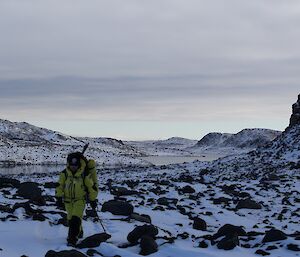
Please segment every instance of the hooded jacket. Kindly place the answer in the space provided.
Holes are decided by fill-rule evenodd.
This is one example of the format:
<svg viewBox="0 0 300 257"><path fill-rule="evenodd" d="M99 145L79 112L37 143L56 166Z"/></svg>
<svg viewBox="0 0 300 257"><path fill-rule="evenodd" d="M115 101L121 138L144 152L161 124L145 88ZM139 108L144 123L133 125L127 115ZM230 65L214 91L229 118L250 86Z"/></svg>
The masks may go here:
<svg viewBox="0 0 300 257"><path fill-rule="evenodd" d="M80 159L80 166L77 171L73 174L69 167L69 163L67 164L67 168L60 174L58 183L60 184L56 189L56 197L63 197L65 203L75 202L80 200L84 200L88 197L89 200L92 201L96 200L98 193L98 185L96 175L91 172L87 174L84 173L86 169L86 162L82 159Z"/></svg>

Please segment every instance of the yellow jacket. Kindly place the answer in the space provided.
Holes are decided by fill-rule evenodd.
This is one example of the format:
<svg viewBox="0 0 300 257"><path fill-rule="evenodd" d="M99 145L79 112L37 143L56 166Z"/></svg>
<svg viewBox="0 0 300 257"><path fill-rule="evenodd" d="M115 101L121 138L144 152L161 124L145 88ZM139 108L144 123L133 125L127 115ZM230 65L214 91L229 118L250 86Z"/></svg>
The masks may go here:
<svg viewBox="0 0 300 257"><path fill-rule="evenodd" d="M80 200L85 200L87 196L90 201L96 200L98 193L98 184L95 165L95 162L93 161L94 166L91 170L87 169L90 165L89 166L90 160L87 165L83 159L80 159L80 167L74 175L69 168L69 163L66 169L60 174L58 183L60 184L56 189L56 197L63 197L65 203L74 202Z"/></svg>

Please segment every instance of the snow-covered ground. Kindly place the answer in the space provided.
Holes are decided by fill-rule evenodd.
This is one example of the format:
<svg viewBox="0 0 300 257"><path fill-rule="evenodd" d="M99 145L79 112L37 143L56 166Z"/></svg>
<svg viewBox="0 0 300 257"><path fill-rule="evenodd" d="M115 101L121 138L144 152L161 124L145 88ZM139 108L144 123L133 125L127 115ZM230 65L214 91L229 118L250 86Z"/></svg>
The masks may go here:
<svg viewBox="0 0 300 257"><path fill-rule="evenodd" d="M208 163L195 162L190 164L172 165L163 168L157 167L116 170L99 170L98 177L100 182L99 209L104 202L115 198L112 188L119 186L135 191L134 195L120 196L134 206L134 212L150 215L153 225L157 226L159 233L156 240L159 246L157 252L150 256L205 256L209 257L232 256L258 256L254 253L259 249L265 250L270 246L275 246L277 249L267 251L273 256L299 256L299 253L287 249L289 244L300 245L296 238L300 229L299 221L300 181L299 170L282 170L274 180L264 178L265 174L260 174L254 179L242 177L231 179L223 175L207 174ZM33 257L44 256L48 250L62 251L72 249L66 246L67 227L57 223L63 216L62 211L58 210L54 203L54 188L45 188L46 182L52 182L58 180L58 173L50 174L19 175L13 176L23 182L32 181L37 182L43 191L42 195L46 202L40 206L30 201L30 207L45 216L45 221L34 221L34 211L27 213L24 208L20 207L11 212L5 212L17 203L28 202L17 195L17 189L13 187L2 187L0 199L1 220L0 256L7 256L11 257L24 255ZM126 248L118 248L127 243L127 234L137 226L143 225L143 222L126 219L126 217L98 211L108 232L112 238L94 249L106 256L137 256L140 250L139 245ZM248 234L239 238L241 244L230 251L220 250L206 235L214 235L225 223L243 227ZM282 241L267 243L262 243L265 232L273 227L291 236ZM101 224L87 217L83 224L85 236L89 236L103 231ZM260 209L237 209L238 202L248 198L262 205ZM193 217L199 217L207 222L207 227L204 231L193 229ZM199 247L201 241L206 241L208 247L204 249ZM164 197L171 199L170 203L165 203L158 201ZM88 249L78 250L86 254ZM254 230L258 235L252 236Z"/></svg>
<svg viewBox="0 0 300 257"><path fill-rule="evenodd" d="M66 224L66 213L55 205L55 183L58 179L59 172L9 175L0 177L0 256L11 257L28 256L32 257L69 256L114 256L131 257L138 256L142 248L153 251L152 257L191 257L198 256L209 257L254 256L289 257L300 256L300 128L300 123L295 122L274 140L249 152L235 154L210 162L195 161L188 163L159 166L121 166L117 168L98 168L99 191L99 214L107 231L112 237L98 246L77 249L73 253L67 252L72 249L66 246L67 229ZM101 224L89 216L84 216L83 226L85 238L103 231ZM137 239L137 244L129 243L132 234L144 224L150 236ZM121 210L129 210L129 214L115 215L114 210L106 207L106 212L101 208L109 205L111 199L117 206L124 205ZM13 140L6 137L2 142L7 145L7 140ZM89 155L94 156L96 152L90 151ZM47 251L61 252L58 255ZM124 144L115 141L114 144ZM97 143L99 139L92 139Z"/></svg>
<svg viewBox="0 0 300 257"><path fill-rule="evenodd" d="M300 153L299 146L300 130L298 125L287 130L267 147L245 154L228 157L211 162L196 162L157 167L142 167L115 169L102 169L98 171L100 193L98 198L100 211L102 205L109 200L118 199L130 203L134 208L135 213L150 215L152 224L158 228L156 239L158 251L150 256L209 256L213 257L228 256L256 256L260 253L278 257L298 256L300 233L299 215L300 205L300 168L299 161ZM0 178L0 200L1 222L0 255L12 257L24 255L31 256L44 256L48 250L62 251L70 249L66 244L67 227L61 224L65 214L55 206L54 196L55 190L46 182L55 182L58 178L58 172L50 174L26 174L10 176L23 182L36 182L42 190L42 200L26 200L19 196L16 182L7 183ZM113 237L93 249L105 256L137 256L140 251L140 245L128 245L127 236L135 227L146 223L126 217L98 211L108 232ZM215 233L226 224L242 227L245 233L235 237L239 241L233 241L238 245L228 252L219 248L223 237L217 238ZM83 224L86 237L103 231L100 224L87 217ZM284 238L274 242L262 242L272 228L280 230ZM194 227L195 218L199 218L207 224L201 231ZM88 249L76 249L84 254ZM121 191L116 187L124 187ZM27 242L18 244L14 242Z"/></svg>

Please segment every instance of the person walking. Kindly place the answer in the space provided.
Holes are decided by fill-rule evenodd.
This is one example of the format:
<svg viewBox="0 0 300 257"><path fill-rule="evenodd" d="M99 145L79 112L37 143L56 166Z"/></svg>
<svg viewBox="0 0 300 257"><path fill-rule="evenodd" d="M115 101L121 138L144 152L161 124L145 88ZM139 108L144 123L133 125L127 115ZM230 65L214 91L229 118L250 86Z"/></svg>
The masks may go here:
<svg viewBox="0 0 300 257"><path fill-rule="evenodd" d="M79 237L83 236L82 222L83 214L88 200L93 210L96 210L97 205L98 187L98 183L96 173L96 166L94 160L88 160L79 152L68 154L67 161L67 165L66 169L62 171L59 177L58 184L56 191L57 205L62 207L63 206L67 212L67 217L69 229L67 238L68 246L76 246Z"/></svg>

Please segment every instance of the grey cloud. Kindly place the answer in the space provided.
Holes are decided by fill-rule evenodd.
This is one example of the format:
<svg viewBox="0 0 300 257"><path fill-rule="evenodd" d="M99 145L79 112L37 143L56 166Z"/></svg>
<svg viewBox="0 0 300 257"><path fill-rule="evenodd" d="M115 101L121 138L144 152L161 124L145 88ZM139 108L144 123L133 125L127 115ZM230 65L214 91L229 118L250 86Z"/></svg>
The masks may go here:
<svg viewBox="0 0 300 257"><path fill-rule="evenodd" d="M260 108L268 108L269 103L287 105L299 91L300 37L298 30L300 23L300 2L295 0L251 0L191 0L187 1L177 0L121 0L101 1L64 0L29 1L3 0L0 3L0 32L1 36L0 59L0 114L11 113L15 115L22 109L29 113L58 113L63 117L64 113L78 112L81 116L90 111L92 119L131 119L163 119L183 117L198 118L204 115L217 115L222 107L226 113L234 112L236 103L244 113L251 113L243 103L251 104L252 114Z"/></svg>

